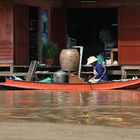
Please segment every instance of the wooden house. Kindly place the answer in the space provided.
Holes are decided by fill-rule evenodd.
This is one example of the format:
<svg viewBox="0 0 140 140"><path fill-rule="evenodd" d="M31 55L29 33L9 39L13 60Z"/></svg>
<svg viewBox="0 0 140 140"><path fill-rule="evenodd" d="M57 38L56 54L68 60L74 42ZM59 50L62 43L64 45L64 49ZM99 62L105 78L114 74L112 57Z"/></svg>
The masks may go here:
<svg viewBox="0 0 140 140"><path fill-rule="evenodd" d="M47 14L47 22L46 33L48 41L52 40L57 42L60 48L60 50L67 47L67 36L77 39L76 40L77 45L85 46L84 47L83 63L85 63L88 56L98 54L98 49L100 46L99 36L99 32L101 28L104 24L108 24L112 30L113 36L116 42L116 46L118 49L118 60L119 64L124 65L124 64L128 65L133 64L137 65L140 64L140 17L140 1L136 0L71 0L1 0L0 3L0 65L6 64L23 65L29 64L30 61L36 59L43 63L43 55L41 43L42 35L43 13Z"/></svg>
<svg viewBox="0 0 140 140"><path fill-rule="evenodd" d="M39 60L42 64L43 60L42 59L43 55L41 43L41 39L45 36L45 40L47 41L51 40L56 41L59 45L60 49L64 47L65 45L66 40L65 33L65 25L66 27L65 18L65 11L62 10L65 8L59 8L64 6L62 0L54 1L56 0L1 0L0 3L0 33L1 31L0 38L0 64L1 66L6 65L27 65L29 64L31 60Z"/></svg>

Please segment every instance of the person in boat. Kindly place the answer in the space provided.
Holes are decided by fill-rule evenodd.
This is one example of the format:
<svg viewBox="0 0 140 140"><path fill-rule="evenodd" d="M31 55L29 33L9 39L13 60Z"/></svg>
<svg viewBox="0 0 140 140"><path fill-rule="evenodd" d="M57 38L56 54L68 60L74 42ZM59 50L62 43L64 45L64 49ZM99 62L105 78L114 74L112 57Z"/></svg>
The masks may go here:
<svg viewBox="0 0 140 140"><path fill-rule="evenodd" d="M93 67L93 72L94 76L90 79L89 80L88 82L93 83L100 83L108 81L108 75L105 67L103 63L104 63L104 60L103 55L99 54L97 57L91 56L87 59L87 64L85 65L92 65Z"/></svg>

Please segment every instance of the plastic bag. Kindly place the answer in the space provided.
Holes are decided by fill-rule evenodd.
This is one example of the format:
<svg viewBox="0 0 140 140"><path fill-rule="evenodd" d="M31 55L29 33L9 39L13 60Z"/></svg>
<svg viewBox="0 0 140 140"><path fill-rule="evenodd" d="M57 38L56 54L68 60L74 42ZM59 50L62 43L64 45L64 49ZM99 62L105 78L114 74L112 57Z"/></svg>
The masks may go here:
<svg viewBox="0 0 140 140"><path fill-rule="evenodd" d="M52 78L48 77L44 79L39 81L40 82L52 83L53 82Z"/></svg>

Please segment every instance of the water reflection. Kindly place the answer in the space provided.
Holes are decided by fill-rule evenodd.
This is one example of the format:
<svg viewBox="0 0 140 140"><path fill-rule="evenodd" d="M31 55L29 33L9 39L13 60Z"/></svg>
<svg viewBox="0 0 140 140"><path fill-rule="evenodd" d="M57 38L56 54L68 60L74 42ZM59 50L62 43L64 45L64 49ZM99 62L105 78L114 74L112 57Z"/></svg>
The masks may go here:
<svg viewBox="0 0 140 140"><path fill-rule="evenodd" d="M115 91L107 90L103 91L103 90L99 91L85 92L67 92L53 91L27 90L17 91L0 91L0 121L21 121L25 122L27 121L31 121L63 123L75 123L92 125L115 126L119 126L123 127L128 126L139 127L140 121L140 91L114 90Z"/></svg>

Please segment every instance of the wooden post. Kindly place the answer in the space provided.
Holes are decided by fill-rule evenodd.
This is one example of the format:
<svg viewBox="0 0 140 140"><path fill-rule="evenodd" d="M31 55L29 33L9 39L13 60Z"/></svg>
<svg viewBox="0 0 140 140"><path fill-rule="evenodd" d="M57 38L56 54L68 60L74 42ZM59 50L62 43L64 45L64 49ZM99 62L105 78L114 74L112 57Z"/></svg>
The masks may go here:
<svg viewBox="0 0 140 140"><path fill-rule="evenodd" d="M35 72L37 68L39 62L35 60L36 61L31 61L28 72L26 77L26 81L32 81L35 74Z"/></svg>

